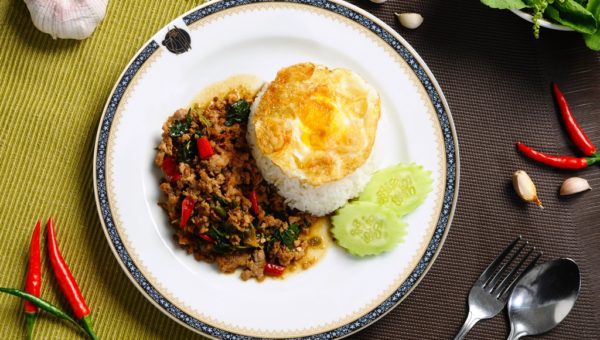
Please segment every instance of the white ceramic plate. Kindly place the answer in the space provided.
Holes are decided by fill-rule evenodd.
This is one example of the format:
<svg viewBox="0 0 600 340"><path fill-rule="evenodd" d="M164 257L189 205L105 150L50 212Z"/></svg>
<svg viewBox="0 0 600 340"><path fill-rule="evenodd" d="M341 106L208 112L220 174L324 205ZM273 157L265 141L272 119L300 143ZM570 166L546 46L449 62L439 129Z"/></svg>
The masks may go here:
<svg viewBox="0 0 600 340"><path fill-rule="evenodd" d="M299 0L291 2L269 2L249 0L227 0L208 3L176 19L155 35L135 56L120 77L108 101L99 127L95 152L94 178L99 213L110 245L125 271L142 293L161 310L185 326L209 336L233 338L254 337L301 337L326 338L346 336L370 324L390 310L412 290L432 264L447 234L457 194L458 171L457 144L453 124L446 102L432 74L413 49L393 30L367 12L343 2L324 0ZM404 242L388 254L367 258L354 258L337 246L331 246L322 260L312 268L292 275L283 280L243 281L236 275L221 274L211 265L195 261L175 244L165 214L156 203L162 198L158 187L160 175L153 165L154 149L159 144L162 124L177 108L185 107L203 87L236 74L254 74L271 81L279 68L303 61L353 69L377 89L382 99L382 112L375 148L381 167L399 162L414 162L433 172L434 188L424 204L406 218L409 226Z"/></svg>

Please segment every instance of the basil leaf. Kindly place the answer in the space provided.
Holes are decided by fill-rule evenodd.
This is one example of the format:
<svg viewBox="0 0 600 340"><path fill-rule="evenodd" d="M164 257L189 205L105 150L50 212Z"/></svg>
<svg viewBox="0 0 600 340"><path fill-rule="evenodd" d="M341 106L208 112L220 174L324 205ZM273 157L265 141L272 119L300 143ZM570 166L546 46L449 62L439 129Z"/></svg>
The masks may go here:
<svg viewBox="0 0 600 340"><path fill-rule="evenodd" d="M600 30L597 30L597 32L593 34L584 34L584 40L587 46L591 49L596 51L600 51Z"/></svg>
<svg viewBox="0 0 600 340"><path fill-rule="evenodd" d="M592 13L574 0L565 0L563 1L556 1L546 9L545 14L550 18L563 25L585 34L594 34L597 29L597 21L592 14Z"/></svg>
<svg viewBox="0 0 600 340"><path fill-rule="evenodd" d="M225 125L227 126L231 126L236 123L241 123L246 122L250 113L250 105L246 100L241 99L230 105L227 113Z"/></svg>
<svg viewBox="0 0 600 340"><path fill-rule="evenodd" d="M600 51L600 28L593 34L584 34L584 39L586 44L589 48L593 50ZM590 0L587 4L587 10L589 10L596 19L600 26L600 0Z"/></svg>
<svg viewBox="0 0 600 340"><path fill-rule="evenodd" d="M194 139L191 139L184 143L180 150L180 158L183 162L189 163L193 161L196 155L196 144Z"/></svg>
<svg viewBox="0 0 600 340"><path fill-rule="evenodd" d="M278 230L276 231L275 236L278 240L282 242L288 249L292 249L294 246L294 242L298 237L300 234L300 229L298 225L296 224L290 224L287 229L283 232L281 232Z"/></svg>
<svg viewBox="0 0 600 340"><path fill-rule="evenodd" d="M174 121L169 129L169 133L170 137L180 137L187 132L190 127L192 121L192 117L189 111L188 112L185 119Z"/></svg>
<svg viewBox="0 0 600 340"><path fill-rule="evenodd" d="M206 234L213 238L215 240L214 245L214 251L220 254L231 253L234 249L233 247L226 236L215 228L213 226Z"/></svg>
<svg viewBox="0 0 600 340"><path fill-rule="evenodd" d="M489 7L497 9L521 9L527 7L528 7L526 3L521 0L481 0L481 2Z"/></svg>
<svg viewBox="0 0 600 340"><path fill-rule="evenodd" d="M599 24L600 26L600 0L590 0L588 1L586 9L595 17Z"/></svg>

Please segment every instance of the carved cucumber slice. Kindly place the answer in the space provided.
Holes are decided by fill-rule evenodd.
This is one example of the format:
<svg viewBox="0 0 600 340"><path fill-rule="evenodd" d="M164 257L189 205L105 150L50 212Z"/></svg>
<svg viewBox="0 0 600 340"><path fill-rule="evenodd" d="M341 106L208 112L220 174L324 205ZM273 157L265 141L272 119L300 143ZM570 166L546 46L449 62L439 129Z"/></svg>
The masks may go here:
<svg viewBox="0 0 600 340"><path fill-rule="evenodd" d="M332 233L339 245L346 249L351 253L358 256L375 255L391 249L400 241L405 234L406 224L392 211L386 208L371 202L366 202L356 201L346 205L337 211L337 212L331 219L333 227Z"/></svg>
<svg viewBox="0 0 600 340"><path fill-rule="evenodd" d="M411 212L419 206L426 198L428 194L432 189L432 180L430 171L425 171L422 166L414 164L399 164L378 171L374 174L364 190L359 197L359 201L368 201L387 208L391 210L399 216L405 215Z"/></svg>

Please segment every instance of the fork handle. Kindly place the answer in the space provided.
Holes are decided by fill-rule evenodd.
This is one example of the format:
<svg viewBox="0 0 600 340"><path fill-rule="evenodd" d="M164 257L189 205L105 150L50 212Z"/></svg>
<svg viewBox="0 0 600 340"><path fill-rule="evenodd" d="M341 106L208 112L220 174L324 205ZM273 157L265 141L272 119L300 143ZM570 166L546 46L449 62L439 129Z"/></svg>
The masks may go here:
<svg viewBox="0 0 600 340"><path fill-rule="evenodd" d="M464 339L466 335L472 328L481 318L476 317L473 313L472 311L469 311L468 315L462 327L455 337L454 340L460 340Z"/></svg>

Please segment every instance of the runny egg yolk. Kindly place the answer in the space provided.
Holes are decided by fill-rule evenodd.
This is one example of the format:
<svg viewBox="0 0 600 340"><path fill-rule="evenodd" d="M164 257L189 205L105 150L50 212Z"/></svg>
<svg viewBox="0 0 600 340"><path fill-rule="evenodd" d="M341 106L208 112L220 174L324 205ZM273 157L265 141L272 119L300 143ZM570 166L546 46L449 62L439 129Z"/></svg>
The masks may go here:
<svg viewBox="0 0 600 340"><path fill-rule="evenodd" d="M339 134L342 132L337 117L334 112L335 108L333 104L329 102L326 96L316 94L312 96L304 103L302 108L298 112L299 119L301 130L301 138L303 143L313 150L324 150L334 134Z"/></svg>

